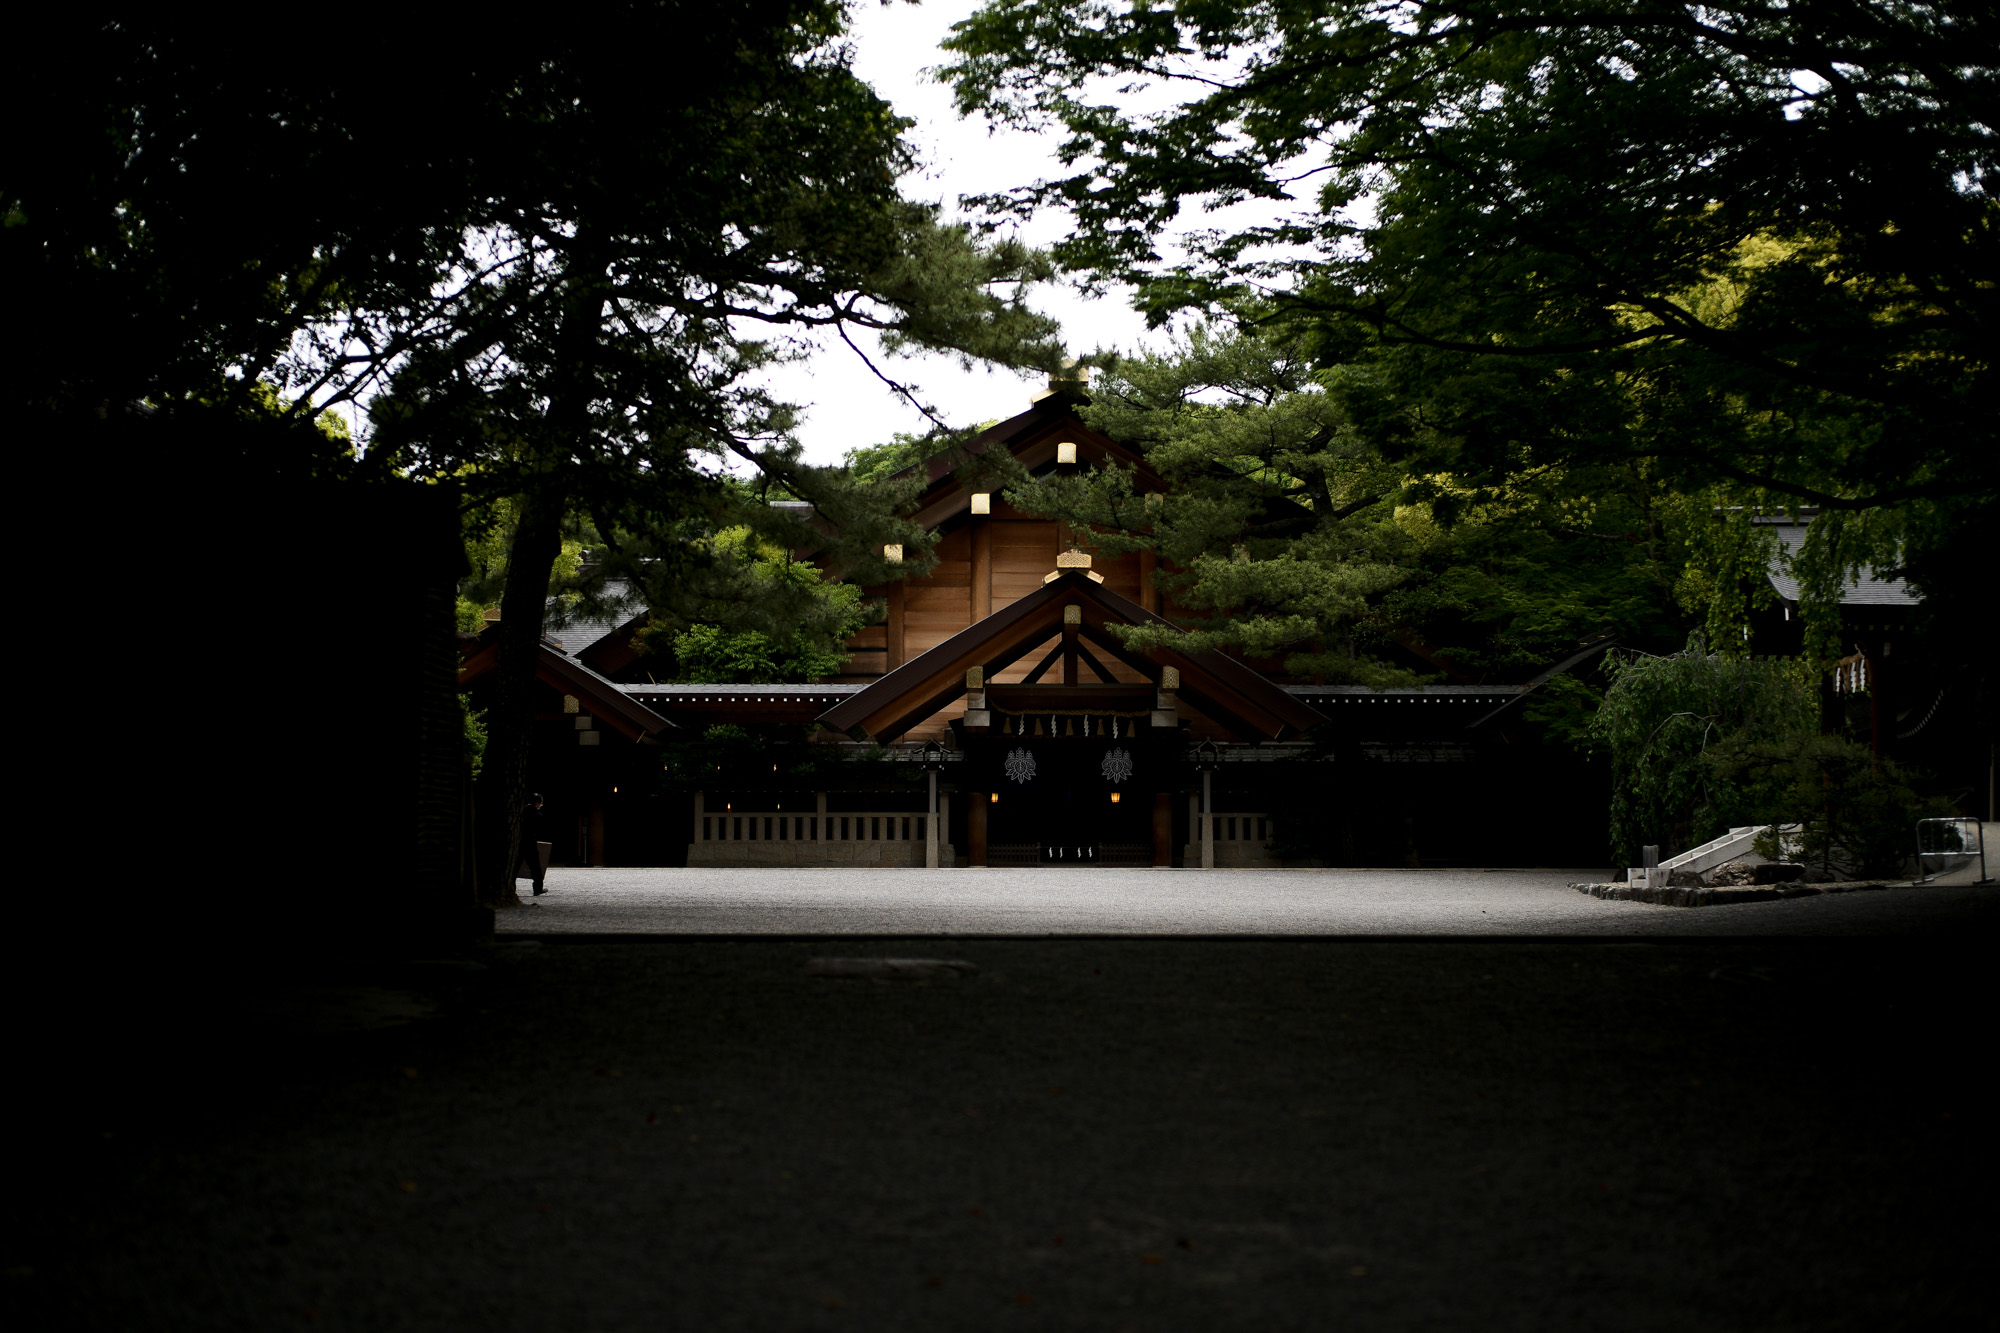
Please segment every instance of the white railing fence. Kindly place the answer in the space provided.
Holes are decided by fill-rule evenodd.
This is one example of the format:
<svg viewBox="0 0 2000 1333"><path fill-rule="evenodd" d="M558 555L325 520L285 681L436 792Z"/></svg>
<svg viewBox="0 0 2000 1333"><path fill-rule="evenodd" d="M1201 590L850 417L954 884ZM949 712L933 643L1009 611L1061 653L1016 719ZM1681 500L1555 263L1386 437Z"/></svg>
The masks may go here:
<svg viewBox="0 0 2000 1333"><path fill-rule="evenodd" d="M1216 812L1211 817L1214 822L1213 838L1217 842L1267 842L1274 836L1273 821L1268 815L1262 814ZM1200 833L1198 824L1193 835L1198 841Z"/></svg>
<svg viewBox="0 0 2000 1333"><path fill-rule="evenodd" d="M841 843L882 842L922 842L927 836L928 815L920 813L896 812L857 812L804 815L776 812L730 811L697 816L696 838L698 842L818 842Z"/></svg>

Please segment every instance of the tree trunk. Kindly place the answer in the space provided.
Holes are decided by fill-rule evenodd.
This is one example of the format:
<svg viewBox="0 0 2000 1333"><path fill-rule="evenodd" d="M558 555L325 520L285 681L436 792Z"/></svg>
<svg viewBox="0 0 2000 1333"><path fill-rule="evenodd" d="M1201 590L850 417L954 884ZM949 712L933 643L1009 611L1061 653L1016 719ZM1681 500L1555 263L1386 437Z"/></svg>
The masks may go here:
<svg viewBox="0 0 2000 1333"><path fill-rule="evenodd" d="M514 875L521 839L540 648L549 581L561 547L561 501L551 496L525 496L522 513L511 545L502 603L489 736L479 781L477 826L481 834L479 884L486 906L519 907Z"/></svg>
<svg viewBox="0 0 2000 1333"><path fill-rule="evenodd" d="M493 708L479 794L482 834L481 889L491 907L519 907L514 871L521 841L539 655L551 574L561 550L561 524L570 502L564 463L590 432L593 371L607 298L606 265L590 263L587 229L578 231L555 344L553 388L540 428L542 466L525 495L510 550L502 601Z"/></svg>

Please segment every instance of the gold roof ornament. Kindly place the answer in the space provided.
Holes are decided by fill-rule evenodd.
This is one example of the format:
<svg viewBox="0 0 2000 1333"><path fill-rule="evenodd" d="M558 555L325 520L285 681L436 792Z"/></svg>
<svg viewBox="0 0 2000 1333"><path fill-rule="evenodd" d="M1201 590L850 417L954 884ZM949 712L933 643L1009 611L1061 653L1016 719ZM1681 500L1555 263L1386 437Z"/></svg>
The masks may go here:
<svg viewBox="0 0 2000 1333"><path fill-rule="evenodd" d="M1077 445L1073 442L1058 442L1056 460L1059 465L1068 464L1073 465L1078 461L1077 452Z"/></svg>
<svg viewBox="0 0 2000 1333"><path fill-rule="evenodd" d="M1180 674L1177 668L1172 666L1167 666L1162 669L1159 688L1164 691L1176 691L1180 686Z"/></svg>
<svg viewBox="0 0 2000 1333"><path fill-rule="evenodd" d="M1082 570L1094 583L1103 583L1103 577L1091 570L1092 555L1078 548L1073 547L1057 555L1056 569L1044 577L1044 584L1052 582L1070 570Z"/></svg>
<svg viewBox="0 0 2000 1333"><path fill-rule="evenodd" d="M974 515L989 515L991 511L991 492L978 492L972 494L970 498L970 512Z"/></svg>
<svg viewBox="0 0 2000 1333"><path fill-rule="evenodd" d="M904 555L904 546L899 543L892 543L883 545L883 554L886 560L893 563L899 563L903 561Z"/></svg>
<svg viewBox="0 0 2000 1333"><path fill-rule="evenodd" d="M972 690L982 689L984 685L983 666L976 665L966 668L965 677L965 684L967 689Z"/></svg>
<svg viewBox="0 0 2000 1333"><path fill-rule="evenodd" d="M1063 624L1068 625L1078 625L1082 624L1081 605L1072 603L1063 607Z"/></svg>

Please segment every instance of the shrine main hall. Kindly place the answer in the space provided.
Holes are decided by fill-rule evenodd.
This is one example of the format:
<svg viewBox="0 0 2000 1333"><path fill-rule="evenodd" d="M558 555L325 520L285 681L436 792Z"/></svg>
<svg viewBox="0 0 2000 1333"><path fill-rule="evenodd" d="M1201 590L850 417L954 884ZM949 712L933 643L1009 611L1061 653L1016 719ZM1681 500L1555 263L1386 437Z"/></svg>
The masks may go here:
<svg viewBox="0 0 2000 1333"><path fill-rule="evenodd" d="M551 628L543 643L531 784L546 794L557 863L584 865L837 866L1201 866L1530 864L1600 852L1603 799L1581 762L1535 743L1516 704L1550 676L1602 651L1593 643L1532 682L1465 682L1387 691L1288 678L1273 664L1174 641L1176 608L1163 600L1151 554L1093 554L1089 533L1011 507L1000 492L978 488L982 458L1001 449L1032 476L1117 464L1142 495L1168 489L1139 454L1083 425L1071 396L1053 391L960 448L913 465L922 485L911 516L937 538L930 572L863 589L881 616L852 639L844 674L812 684L718 685L659 683L634 637L650 617ZM717 782L663 781L661 746L715 735L788 737L766 775L741 762L716 765ZM491 634L465 640L461 682L477 693L495 652ZM1168 626L1159 648L1128 648L1120 626ZM1552 801L1580 811L1577 830L1532 819Z"/></svg>

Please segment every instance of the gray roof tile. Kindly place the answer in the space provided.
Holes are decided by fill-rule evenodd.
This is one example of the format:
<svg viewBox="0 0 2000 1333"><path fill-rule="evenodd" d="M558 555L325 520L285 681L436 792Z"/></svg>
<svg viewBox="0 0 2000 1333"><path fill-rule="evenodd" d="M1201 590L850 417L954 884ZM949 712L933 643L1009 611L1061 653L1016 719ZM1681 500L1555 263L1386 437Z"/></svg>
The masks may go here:
<svg viewBox="0 0 2000 1333"><path fill-rule="evenodd" d="M1905 580L1882 578L1872 570L1863 570L1860 576L1852 581L1847 592L1841 599L1841 605L1860 606L1907 607L1917 605L1920 600ZM1784 557L1788 559L1796 555L1805 539L1810 521L1794 523L1785 518L1758 520L1772 526L1784 548ZM1795 603L1800 599L1800 583L1780 564L1775 564L1768 572L1769 580L1780 596Z"/></svg>

